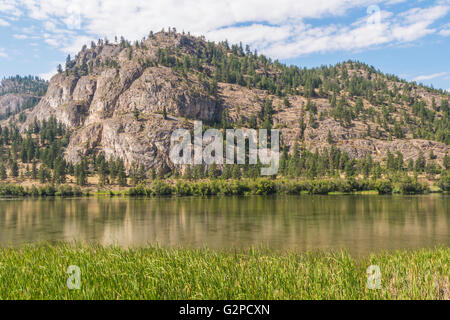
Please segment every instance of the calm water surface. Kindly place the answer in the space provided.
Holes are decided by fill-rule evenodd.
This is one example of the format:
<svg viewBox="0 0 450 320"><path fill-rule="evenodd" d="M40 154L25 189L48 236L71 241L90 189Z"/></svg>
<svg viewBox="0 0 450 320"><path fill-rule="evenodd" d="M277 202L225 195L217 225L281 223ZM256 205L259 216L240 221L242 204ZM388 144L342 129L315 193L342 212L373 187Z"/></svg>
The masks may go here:
<svg viewBox="0 0 450 320"><path fill-rule="evenodd" d="M247 248L253 246L262 246L274 249L303 251L317 249L346 249L355 254L366 254L373 251L431 247L439 245L450 246L450 195L400 196L369 196L292 196L225 198L172 198L150 199L87 198L83 199L0 199L0 246L13 246L46 241L77 241L107 245L112 244L128 247L158 244L164 247L186 247L197 248L206 246L213 249L234 248Z"/></svg>

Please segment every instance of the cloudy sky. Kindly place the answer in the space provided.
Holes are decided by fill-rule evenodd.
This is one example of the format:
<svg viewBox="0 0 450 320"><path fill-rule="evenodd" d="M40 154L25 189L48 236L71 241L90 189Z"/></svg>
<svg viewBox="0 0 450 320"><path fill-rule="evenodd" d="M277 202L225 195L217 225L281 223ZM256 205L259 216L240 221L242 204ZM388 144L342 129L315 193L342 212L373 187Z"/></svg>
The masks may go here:
<svg viewBox="0 0 450 320"><path fill-rule="evenodd" d="M207 39L216 41L228 39L232 43L242 42L273 58L291 64L309 67L335 63L349 59L359 60L374 66L384 72L396 74L403 78L450 90L450 0L419 1L389 0L368 1L363 0L220 0L49 0L0 0L0 77L17 74L33 74L48 78L55 73L57 63L64 63L66 55L76 53L82 45L96 39L106 37L111 40L116 36L123 36L130 40L140 39L148 34L150 30L157 31L170 26L197 35L205 35Z"/></svg>

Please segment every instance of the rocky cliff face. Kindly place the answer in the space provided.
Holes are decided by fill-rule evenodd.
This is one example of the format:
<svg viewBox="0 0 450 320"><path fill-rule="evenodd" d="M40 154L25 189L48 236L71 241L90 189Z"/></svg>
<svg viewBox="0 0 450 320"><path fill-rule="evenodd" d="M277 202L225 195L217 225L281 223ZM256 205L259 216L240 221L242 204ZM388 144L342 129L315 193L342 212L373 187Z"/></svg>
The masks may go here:
<svg viewBox="0 0 450 320"><path fill-rule="evenodd" d="M378 137L366 136L368 125L373 129L380 127L373 118L355 119L351 125L344 125L330 116L333 108L329 99L316 96L311 98L317 108L315 115L316 124L307 124L302 136L299 120L302 116L307 123L311 116L311 111L306 110L307 100L300 87L298 93L287 97L288 106L284 98L270 94L265 90L221 82L217 84L217 94L212 93L199 74L182 72L183 57L206 49L208 44L199 38L176 34L157 33L136 45L98 43L89 49L84 48L68 66L68 71L58 74L52 78L47 92L38 105L27 113L27 119L22 126L23 131L35 120L43 120L53 116L63 123L73 132L66 154L67 160L77 163L83 156L102 151L107 158L122 158L127 166L137 162L147 167L173 167L168 158L171 132L179 127L191 128L194 119L210 123L220 121L225 109L229 121L237 125L260 115L263 101L269 97L274 102L273 126L280 129L284 145L291 145L300 140L310 150L326 148L333 144L356 158L370 154L376 159L382 159L388 151L402 151L406 159L418 157L419 151L426 153L432 150L438 158L442 158L449 149L447 144L415 138L405 127L406 136L402 139L391 137L382 128ZM443 94L415 88L412 94L430 103L434 99L439 102ZM170 50L180 63L170 67L157 62L161 54L161 49ZM400 119L402 114L411 115L411 110L399 103L394 105L394 117ZM213 63L202 67L205 74L214 74ZM388 85L402 87L407 85L388 80ZM364 106L379 109L377 105L364 100ZM14 97L3 97L10 100L3 105L13 104ZM342 94L350 100L349 105L354 105L354 100ZM328 132L332 133L333 141L329 141ZM162 115L164 111L168 114L166 120Z"/></svg>
<svg viewBox="0 0 450 320"><path fill-rule="evenodd" d="M25 105L33 101L34 96L27 94L6 94L2 96L0 96L0 116L3 115L10 113L14 113L20 110L21 106Z"/></svg>
<svg viewBox="0 0 450 320"><path fill-rule="evenodd" d="M19 77L4 79L0 83L0 119L9 115L17 113L27 108L31 108L38 103L45 90L47 85L45 81L30 77L23 78Z"/></svg>
<svg viewBox="0 0 450 320"><path fill-rule="evenodd" d="M133 59L128 58L128 49L120 49L119 45L106 45L81 52L76 59L76 64L91 64L92 71L87 75L77 75L62 73L52 77L47 93L42 100L28 115L22 129L27 128L35 119L40 121L54 116L74 132L66 153L68 161L75 162L94 152L103 152L107 158L122 158L128 167L134 162L149 167L159 166L168 167L173 166L168 159L169 153L170 137L173 130L185 126L190 127L184 119L195 119L211 122L217 120L221 113L216 98L209 96L199 84L187 77L183 77L170 68L162 66L144 67L139 61L140 56L154 58L155 45L149 40L144 43L150 48L136 52ZM162 115L164 109L169 116L165 120ZM104 65L114 61L113 66Z"/></svg>
<svg viewBox="0 0 450 320"><path fill-rule="evenodd" d="M183 117L211 121L220 113L215 100L207 96L196 96L190 93L185 80L181 79L168 68L150 68L143 70L138 66L131 66L120 70L108 69L97 75L91 75L78 78L72 76L58 75L52 79L48 92L41 102L29 115L24 127L35 119L42 120L54 116L72 130L73 134L67 150L68 161L75 162L95 151L104 152L107 158L122 158L128 166L134 162L150 167L163 165L168 166L168 152L171 132L184 124ZM162 115L164 108L169 115L168 119L164 119Z"/></svg>

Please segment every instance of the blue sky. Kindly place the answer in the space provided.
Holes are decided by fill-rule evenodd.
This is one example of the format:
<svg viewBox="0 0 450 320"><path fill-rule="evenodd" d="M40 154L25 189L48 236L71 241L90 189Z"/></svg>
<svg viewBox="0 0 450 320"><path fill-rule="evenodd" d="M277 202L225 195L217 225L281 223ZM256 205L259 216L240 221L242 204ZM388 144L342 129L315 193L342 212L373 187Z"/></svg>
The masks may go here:
<svg viewBox="0 0 450 320"><path fill-rule="evenodd" d="M84 43L103 37L113 40L115 35L135 40L146 36L150 30L157 31L170 26L197 35L205 35L208 39L218 41L227 39L231 42L242 42L273 58L290 64L311 67L335 63L350 59L362 61L387 73L392 73L408 80L420 82L437 88L450 89L450 0L421 1L383 0L372 1L364 0L269 0L224 0L220 1L202 0L127 0L99 0L95 1L71 0L0 0L0 77L18 74L28 74L39 75L48 79L56 70L56 65L64 62L67 55L76 53Z"/></svg>

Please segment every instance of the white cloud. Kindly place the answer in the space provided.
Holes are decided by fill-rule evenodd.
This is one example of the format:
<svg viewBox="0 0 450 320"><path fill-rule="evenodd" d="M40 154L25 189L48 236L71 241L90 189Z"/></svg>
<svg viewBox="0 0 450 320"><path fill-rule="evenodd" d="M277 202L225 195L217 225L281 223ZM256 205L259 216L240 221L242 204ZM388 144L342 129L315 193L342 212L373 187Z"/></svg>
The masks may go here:
<svg viewBox="0 0 450 320"><path fill-rule="evenodd" d="M43 79L48 81L57 73L56 68L55 69L48 72L39 74L39 77Z"/></svg>
<svg viewBox="0 0 450 320"><path fill-rule="evenodd" d="M414 81L419 81L430 80L436 78L441 77L447 74L447 72L439 72L441 73L436 73L428 75L422 75L417 77L412 80Z"/></svg>
<svg viewBox="0 0 450 320"><path fill-rule="evenodd" d="M13 10L24 11L28 16L41 22L44 31L44 42L68 53L74 53L91 40L101 37L112 39L117 35L133 40L146 36L150 30L158 31L169 26L198 35L206 35L208 39L219 41L227 39L233 43L241 41L274 58L290 58L312 53L341 50L359 50L376 46L412 42L433 33L447 33L441 29L432 25L450 11L450 1L439 1L436 5L425 8L413 8L397 15L385 10L379 12L381 19L379 24L368 24L368 16L362 18L349 25L331 24L318 26L307 23L323 18L344 16L350 9L357 8L363 9L375 4L388 8L405 0L317 0L313 2L309 0L243 0L212 1L208 0L127 0L102 0L94 1L72 0L0 0L0 11L2 2L9 4L9 13ZM31 30L34 35L40 30Z"/></svg>
<svg viewBox="0 0 450 320"><path fill-rule="evenodd" d="M25 27L21 29L23 33L28 34L32 34L36 32L37 32L36 27L34 26L30 26L32 27Z"/></svg>
<svg viewBox="0 0 450 320"><path fill-rule="evenodd" d="M45 21L44 23L44 27L47 31L51 32L55 32L56 30L56 24L54 22L50 21Z"/></svg>
<svg viewBox="0 0 450 320"><path fill-rule="evenodd" d="M320 27L313 27L306 25L299 26L295 28L291 27L288 35L281 41L275 41L262 48L263 52L275 57L284 58L299 57L297 56L318 52L325 52L341 50L359 50L375 46L399 43L412 42L434 32L434 29L429 28L436 20L442 17L449 11L449 7L437 6L432 8L422 9L413 9L396 16L389 12L385 11L380 11L380 22L375 24L368 22L368 17L359 20L349 26L335 25L331 25ZM247 31L255 37L258 33L263 34L255 29L255 32ZM417 16L423 16L420 21Z"/></svg>
<svg viewBox="0 0 450 320"><path fill-rule="evenodd" d="M0 27L3 27L10 26L10 23L5 20L4 20L0 18Z"/></svg>
<svg viewBox="0 0 450 320"><path fill-rule="evenodd" d="M387 5L393 5L405 2L407 0L391 0L387 2Z"/></svg>
<svg viewBox="0 0 450 320"><path fill-rule="evenodd" d="M83 36L78 36L70 43L61 48L64 51L62 52L73 54L71 53L76 53L80 51L83 45L89 45L92 40L92 38L91 37Z"/></svg>
<svg viewBox="0 0 450 320"><path fill-rule="evenodd" d="M399 17L403 20L404 24L400 23L395 24L392 31L394 38L400 41L413 41L425 36L436 32L436 30L429 28L435 21L445 16L450 9L450 6L446 5L438 5L433 7L423 9L419 8L414 8L400 14Z"/></svg>
<svg viewBox="0 0 450 320"><path fill-rule="evenodd" d="M341 50L352 50L365 48L390 42L390 37L386 34L388 25L384 24L377 25L369 24L361 24L354 28L344 26L334 25L323 27L314 27L306 26L301 30L297 30L291 33L297 35L293 38L289 37L287 41L276 42L268 46L264 51L273 56L284 58L288 58L311 53Z"/></svg>
<svg viewBox="0 0 450 320"><path fill-rule="evenodd" d="M400 14L398 16L403 18L410 23L414 23L424 21L433 21L446 15L449 9L447 5L437 5L437 6L426 8L414 8Z"/></svg>
<svg viewBox="0 0 450 320"><path fill-rule="evenodd" d="M450 36L450 23L446 23L448 24L445 24L442 28L439 33L442 36L446 36L444 37Z"/></svg>
<svg viewBox="0 0 450 320"><path fill-rule="evenodd" d="M51 17L57 17L67 20L76 20L77 16L80 16L88 29L93 32L108 35L122 34L129 37L136 36L134 32L138 31L146 33L151 29L156 30L170 25L178 28L204 33L211 30L230 25L252 21L259 22L265 21L271 24L281 24L288 20L299 21L305 18L319 18L326 15L331 16L342 15L350 8L367 6L375 2L383 2L383 0L358 0L354 1L344 0L316 0L313 5L307 0L292 1L288 0L248 0L244 2L240 0L213 1L207 0L186 0L182 1L172 0L155 0L149 1L135 0L123 1L119 0L99 1L69 0L25 0L21 3L26 7L30 17L40 20L47 20Z"/></svg>
<svg viewBox="0 0 450 320"><path fill-rule="evenodd" d="M8 56L4 49L2 48L0 48L0 58L7 58Z"/></svg>
<svg viewBox="0 0 450 320"><path fill-rule="evenodd" d="M292 32L292 28L289 26L270 26L259 24L253 24L249 26L239 27L230 27L212 31L207 33L206 38L213 40L221 40L226 39L233 43L239 43L242 39L246 39L246 43L252 43L256 47L265 47L274 42L282 41L288 39Z"/></svg>
<svg viewBox="0 0 450 320"><path fill-rule="evenodd" d="M13 36L14 38L19 40L23 40L28 38L28 36L24 34L14 34Z"/></svg>
<svg viewBox="0 0 450 320"><path fill-rule="evenodd" d="M19 6L18 5L17 1L13 0L1 0L0 3L0 13L5 14L11 15L14 17L18 17L22 15L22 11L17 8Z"/></svg>

